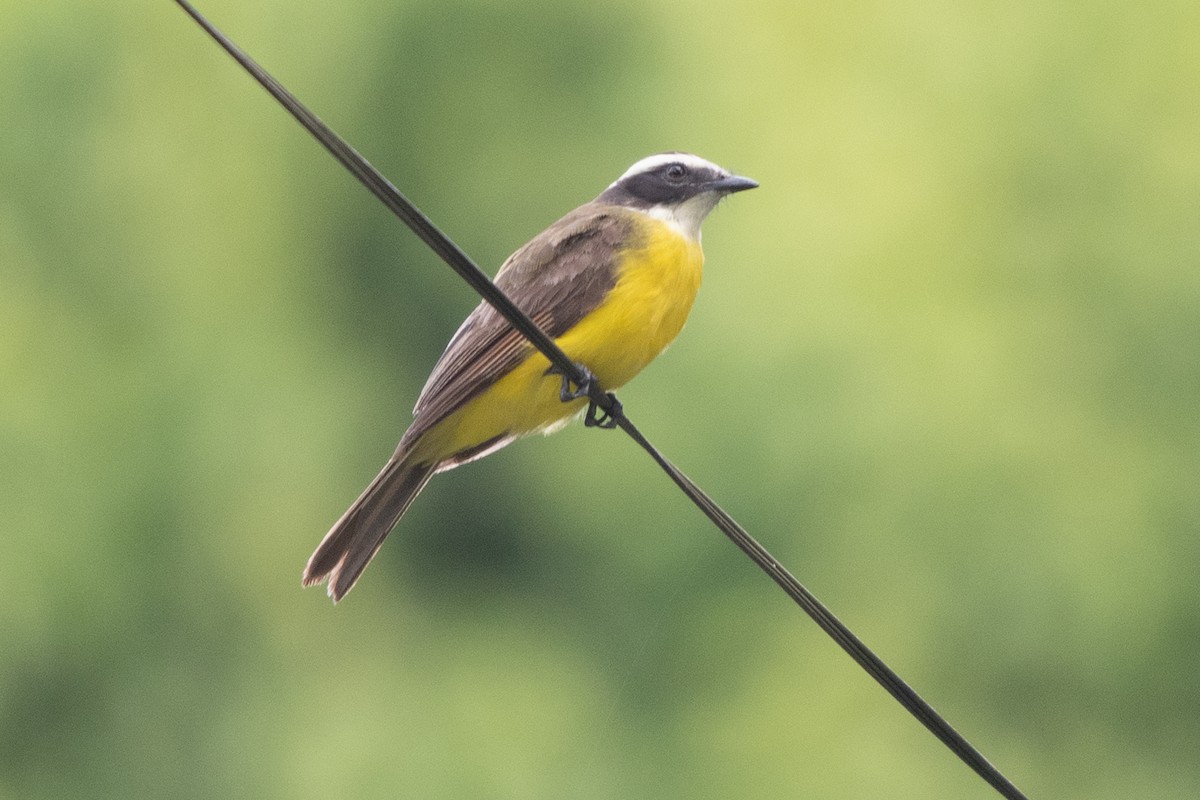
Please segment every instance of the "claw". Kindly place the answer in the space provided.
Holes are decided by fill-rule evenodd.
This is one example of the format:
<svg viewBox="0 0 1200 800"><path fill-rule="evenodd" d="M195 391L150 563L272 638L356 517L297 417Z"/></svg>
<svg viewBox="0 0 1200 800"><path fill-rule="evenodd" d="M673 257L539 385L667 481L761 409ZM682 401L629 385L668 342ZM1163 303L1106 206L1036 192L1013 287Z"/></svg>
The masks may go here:
<svg viewBox="0 0 1200 800"><path fill-rule="evenodd" d="M622 414L622 406L611 392L606 394L611 404L611 410L605 410L591 398L592 388L597 385L597 380L592 372L584 365L577 364L578 369L584 376L583 382L577 385L556 366L552 365L545 373L562 375L562 383L560 391L560 400L564 403L583 398L589 398L589 404L584 419L585 427L597 427L603 429L613 429L618 425L617 420Z"/></svg>
<svg viewBox="0 0 1200 800"><path fill-rule="evenodd" d="M622 406L612 393L606 393L612 405L611 411L603 409L593 401L590 402L584 420L585 427L597 427L601 429L610 430L617 427L619 417L623 415Z"/></svg>
<svg viewBox="0 0 1200 800"><path fill-rule="evenodd" d="M562 376L562 383L560 391L560 400L565 403L574 400L590 396L592 386L596 383L595 375L586 367L578 363L576 366L584 376L584 381L572 390L573 382L570 377L564 374L558 367L553 365L548 369L546 374L557 374Z"/></svg>

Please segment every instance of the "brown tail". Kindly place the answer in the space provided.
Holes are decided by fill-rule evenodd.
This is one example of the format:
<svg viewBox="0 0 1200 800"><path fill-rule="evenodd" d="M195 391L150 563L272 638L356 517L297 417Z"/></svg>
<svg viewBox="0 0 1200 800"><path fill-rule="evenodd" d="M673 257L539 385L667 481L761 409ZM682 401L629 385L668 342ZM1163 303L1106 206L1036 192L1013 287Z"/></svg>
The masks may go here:
<svg viewBox="0 0 1200 800"><path fill-rule="evenodd" d="M303 575L303 584L308 587L328 579L328 593L335 603L346 595L379 549L388 534L434 474L435 465L409 464L393 458L382 470L354 503L332 527L310 558Z"/></svg>

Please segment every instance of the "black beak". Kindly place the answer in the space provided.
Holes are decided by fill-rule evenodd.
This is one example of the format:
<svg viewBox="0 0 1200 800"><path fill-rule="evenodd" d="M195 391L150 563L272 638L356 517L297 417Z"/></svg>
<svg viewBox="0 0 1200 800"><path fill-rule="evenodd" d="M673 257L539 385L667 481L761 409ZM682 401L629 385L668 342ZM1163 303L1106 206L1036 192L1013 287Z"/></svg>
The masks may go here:
<svg viewBox="0 0 1200 800"><path fill-rule="evenodd" d="M732 175L712 182L709 187L712 190L720 192L723 194L729 194L750 189L756 188L760 185L755 181L746 177Z"/></svg>

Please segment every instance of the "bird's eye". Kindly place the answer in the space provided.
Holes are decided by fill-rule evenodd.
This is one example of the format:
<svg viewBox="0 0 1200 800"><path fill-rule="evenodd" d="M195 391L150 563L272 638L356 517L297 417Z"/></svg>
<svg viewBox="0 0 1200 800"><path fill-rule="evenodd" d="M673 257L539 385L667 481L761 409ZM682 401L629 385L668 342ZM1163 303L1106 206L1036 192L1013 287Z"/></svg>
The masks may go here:
<svg viewBox="0 0 1200 800"><path fill-rule="evenodd" d="M687 176L688 172L687 168L683 164L677 163L671 163L666 169L664 174L667 179L673 182L680 182Z"/></svg>

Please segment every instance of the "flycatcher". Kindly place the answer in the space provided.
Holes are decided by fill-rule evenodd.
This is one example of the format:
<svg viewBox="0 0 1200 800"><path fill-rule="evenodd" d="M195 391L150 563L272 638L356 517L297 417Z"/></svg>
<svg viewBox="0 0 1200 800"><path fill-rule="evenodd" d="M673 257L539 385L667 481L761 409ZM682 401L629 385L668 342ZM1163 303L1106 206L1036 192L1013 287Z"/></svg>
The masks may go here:
<svg viewBox="0 0 1200 800"><path fill-rule="evenodd" d="M494 281L575 362L588 369L605 391L620 388L660 354L681 331L700 285L702 272L701 223L725 195L757 187L757 183L691 154L667 153L643 158L592 201L567 214L506 259ZM326 535L309 560L302 579L305 586L328 580L328 595L336 602L346 595L409 506L433 475L480 458L529 433L558 431L589 404L585 396L563 402L564 384L547 359L485 301L470 314L450 341L416 402L413 422L383 469Z"/></svg>

